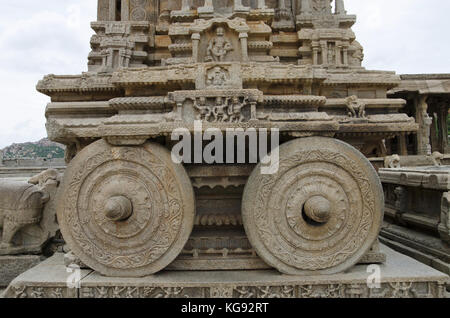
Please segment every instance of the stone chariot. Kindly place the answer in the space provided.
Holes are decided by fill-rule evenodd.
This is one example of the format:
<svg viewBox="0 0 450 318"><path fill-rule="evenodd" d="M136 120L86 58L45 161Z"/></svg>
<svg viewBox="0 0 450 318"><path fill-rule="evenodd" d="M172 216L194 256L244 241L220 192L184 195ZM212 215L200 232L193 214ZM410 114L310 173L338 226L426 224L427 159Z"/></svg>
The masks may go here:
<svg viewBox="0 0 450 318"><path fill-rule="evenodd" d="M87 266L107 276L140 277L166 270L233 270L275 268L283 273L293 275L332 274L346 271L370 255L376 255L377 239L383 218L383 190L376 171L365 157L382 151L384 139L416 132L418 128L413 119L398 112L406 103L401 99L387 99L386 92L399 84L400 78L392 72L368 71L361 66L363 51L350 28L357 18L345 12L343 1L337 0L334 13L329 0L267 1L192 1L119 1L99 0L98 21L91 24L96 33L92 38L88 72L74 76L47 75L38 85L38 90L53 99L46 109L48 135L51 139L67 145L66 159L68 166L57 195L57 217L63 237L74 254ZM192 163L176 164L170 154L175 144L171 138L172 132L181 128L193 134L196 120L202 123L203 131L213 128L222 132L232 129L263 129L280 131L279 168L274 174L261 174L261 164Z"/></svg>

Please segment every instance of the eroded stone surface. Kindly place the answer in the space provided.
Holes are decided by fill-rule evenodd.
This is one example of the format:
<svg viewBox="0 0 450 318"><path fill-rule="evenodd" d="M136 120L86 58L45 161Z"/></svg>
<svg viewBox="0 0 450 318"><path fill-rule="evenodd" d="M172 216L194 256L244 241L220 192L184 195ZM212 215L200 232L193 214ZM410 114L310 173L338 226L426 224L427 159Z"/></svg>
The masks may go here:
<svg viewBox="0 0 450 318"><path fill-rule="evenodd" d="M445 298L445 284L450 277L412 259L383 246L382 251L388 255L388 262L380 267L382 278L380 288L369 289L367 283L368 276L367 266L363 265L356 266L347 273L327 276L311 276L305 277L282 275L274 271L165 272L139 279L105 277L90 271L82 271L80 291L66 289L66 281L69 276L64 265L63 255L59 254L51 259L17 278L8 288L5 297L42 298L67 297L72 298L219 298L346 298L352 297L391 298Z"/></svg>
<svg viewBox="0 0 450 318"><path fill-rule="evenodd" d="M369 71L361 66L364 53L351 28L357 18L346 13L343 0L336 1L334 13L329 0L261 1L100 1L98 8L98 21L91 25L96 33L91 40L92 51L89 56L89 72L72 76L47 75L36 88L53 99L46 109L48 137L67 145L66 159L68 164L58 212L63 235L75 254L87 265L106 275L142 276L161 270L175 260L169 267L174 270L210 270L261 269L274 266L284 272L299 273L282 268L258 247L249 230L259 226L258 219L245 217L240 209L243 203L248 214L260 208L244 194L244 187L262 189L266 185L248 178L256 166L232 164L173 166L168 155L174 144L169 137L176 128L192 133L198 122L202 122L202 132L210 128L223 132L229 129L278 129L283 142L301 143L301 138L322 136L321 142L308 155L317 160L303 162L287 179L311 183L315 189L306 192L285 186L278 197L285 201L287 192L299 206L285 204L282 229L288 229L286 241L304 251L324 249L324 255L318 255L309 265L299 266L302 256L288 248L280 251L283 262L306 270L328 273L347 270L363 258L375 243L382 217L382 192L378 191L379 181L363 155L384 155L386 151L384 140L417 132L419 127L411 117L400 113L406 102L402 99L387 99L387 91L400 84L400 77L393 72ZM323 228L315 231L297 224L296 219L319 223ZM164 159L143 155L164 147L166 152ZM284 156L291 155L283 153L279 162L294 167ZM323 229L341 236L340 244ZM280 252L274 240L267 249ZM339 139L354 146L358 151L331 138ZM189 180L184 170L194 170ZM272 226L267 232L280 235ZM148 248L144 251L138 247L138 243Z"/></svg>
<svg viewBox="0 0 450 318"><path fill-rule="evenodd" d="M33 267L37 265L42 261L43 257L38 255L29 255L27 256L0 256L0 287L7 287L11 282L15 278Z"/></svg>
<svg viewBox="0 0 450 318"><path fill-rule="evenodd" d="M59 183L59 174L54 168L43 172L25 182L4 179L0 179L0 228L2 236L0 242L0 255L14 255L32 253L41 253L45 243L56 234L57 229L55 204L57 188Z"/></svg>

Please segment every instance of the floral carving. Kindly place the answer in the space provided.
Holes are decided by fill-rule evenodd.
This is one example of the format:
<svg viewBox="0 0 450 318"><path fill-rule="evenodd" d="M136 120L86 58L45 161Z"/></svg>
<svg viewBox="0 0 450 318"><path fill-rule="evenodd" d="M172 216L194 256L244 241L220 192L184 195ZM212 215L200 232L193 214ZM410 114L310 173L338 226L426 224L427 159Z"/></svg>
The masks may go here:
<svg viewBox="0 0 450 318"><path fill-rule="evenodd" d="M353 266L369 249L377 237L381 226L382 212L382 189L375 173L362 156L346 146L324 138L312 138L290 142L280 148L280 168L276 175L260 175L258 167L250 178L244 195L243 218L250 241L257 252L268 264L287 274L318 272L325 273L335 273Z"/></svg>
<svg viewBox="0 0 450 318"><path fill-rule="evenodd" d="M69 182L65 187L64 206L60 211L61 228L66 239L75 253L84 263L101 272L111 275L136 275L132 270L139 271L137 275L150 274L160 270L169 264L178 254L187 240L193 225L194 216L193 205L193 191L189 183L179 180L187 177L171 166L170 153L157 144L138 148L117 147L112 148L103 141L89 146L96 150L92 156L88 151L77 160L73 161L66 174ZM103 212L111 199L118 196L127 198L132 206L132 213L130 217L119 221L109 219ZM151 265L159 260L157 267Z"/></svg>

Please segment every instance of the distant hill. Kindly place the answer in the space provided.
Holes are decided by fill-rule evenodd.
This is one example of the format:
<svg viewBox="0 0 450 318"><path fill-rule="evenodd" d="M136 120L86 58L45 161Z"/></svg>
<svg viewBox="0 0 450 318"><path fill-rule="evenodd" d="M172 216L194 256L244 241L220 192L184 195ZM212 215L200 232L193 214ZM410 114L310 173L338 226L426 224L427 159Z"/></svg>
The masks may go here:
<svg viewBox="0 0 450 318"><path fill-rule="evenodd" d="M42 158L51 159L64 158L65 146L51 141L45 138L37 142L31 142L19 144L13 144L3 149L4 160L13 159L35 159Z"/></svg>

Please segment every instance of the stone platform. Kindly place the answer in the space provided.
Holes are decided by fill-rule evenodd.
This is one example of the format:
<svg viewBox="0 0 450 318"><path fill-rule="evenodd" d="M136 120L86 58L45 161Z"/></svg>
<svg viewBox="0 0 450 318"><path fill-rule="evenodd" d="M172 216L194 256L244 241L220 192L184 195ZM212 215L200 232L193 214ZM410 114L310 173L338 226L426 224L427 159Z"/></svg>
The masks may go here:
<svg viewBox="0 0 450 318"><path fill-rule="evenodd" d="M13 279L30 269L39 264L43 259L43 257L38 255L20 255L18 256L0 256L0 288L4 289L11 283Z"/></svg>
<svg viewBox="0 0 450 318"><path fill-rule="evenodd" d="M385 246L381 246L388 259L386 264L379 267L381 275L381 287L370 289L367 282L374 269L360 264L347 273L328 276L304 277L282 275L275 271L256 271L172 272L168 271L149 277L138 279L104 277L90 270L81 270L79 274L81 281L81 289L68 289L66 282L77 275L66 270L63 254L58 254L23 274L13 281L2 297L9 298L127 298L239 298L352 298L356 297L385 298L393 297L428 298L443 298L448 296L445 291L445 285L450 281L448 276L413 259L398 253Z"/></svg>

